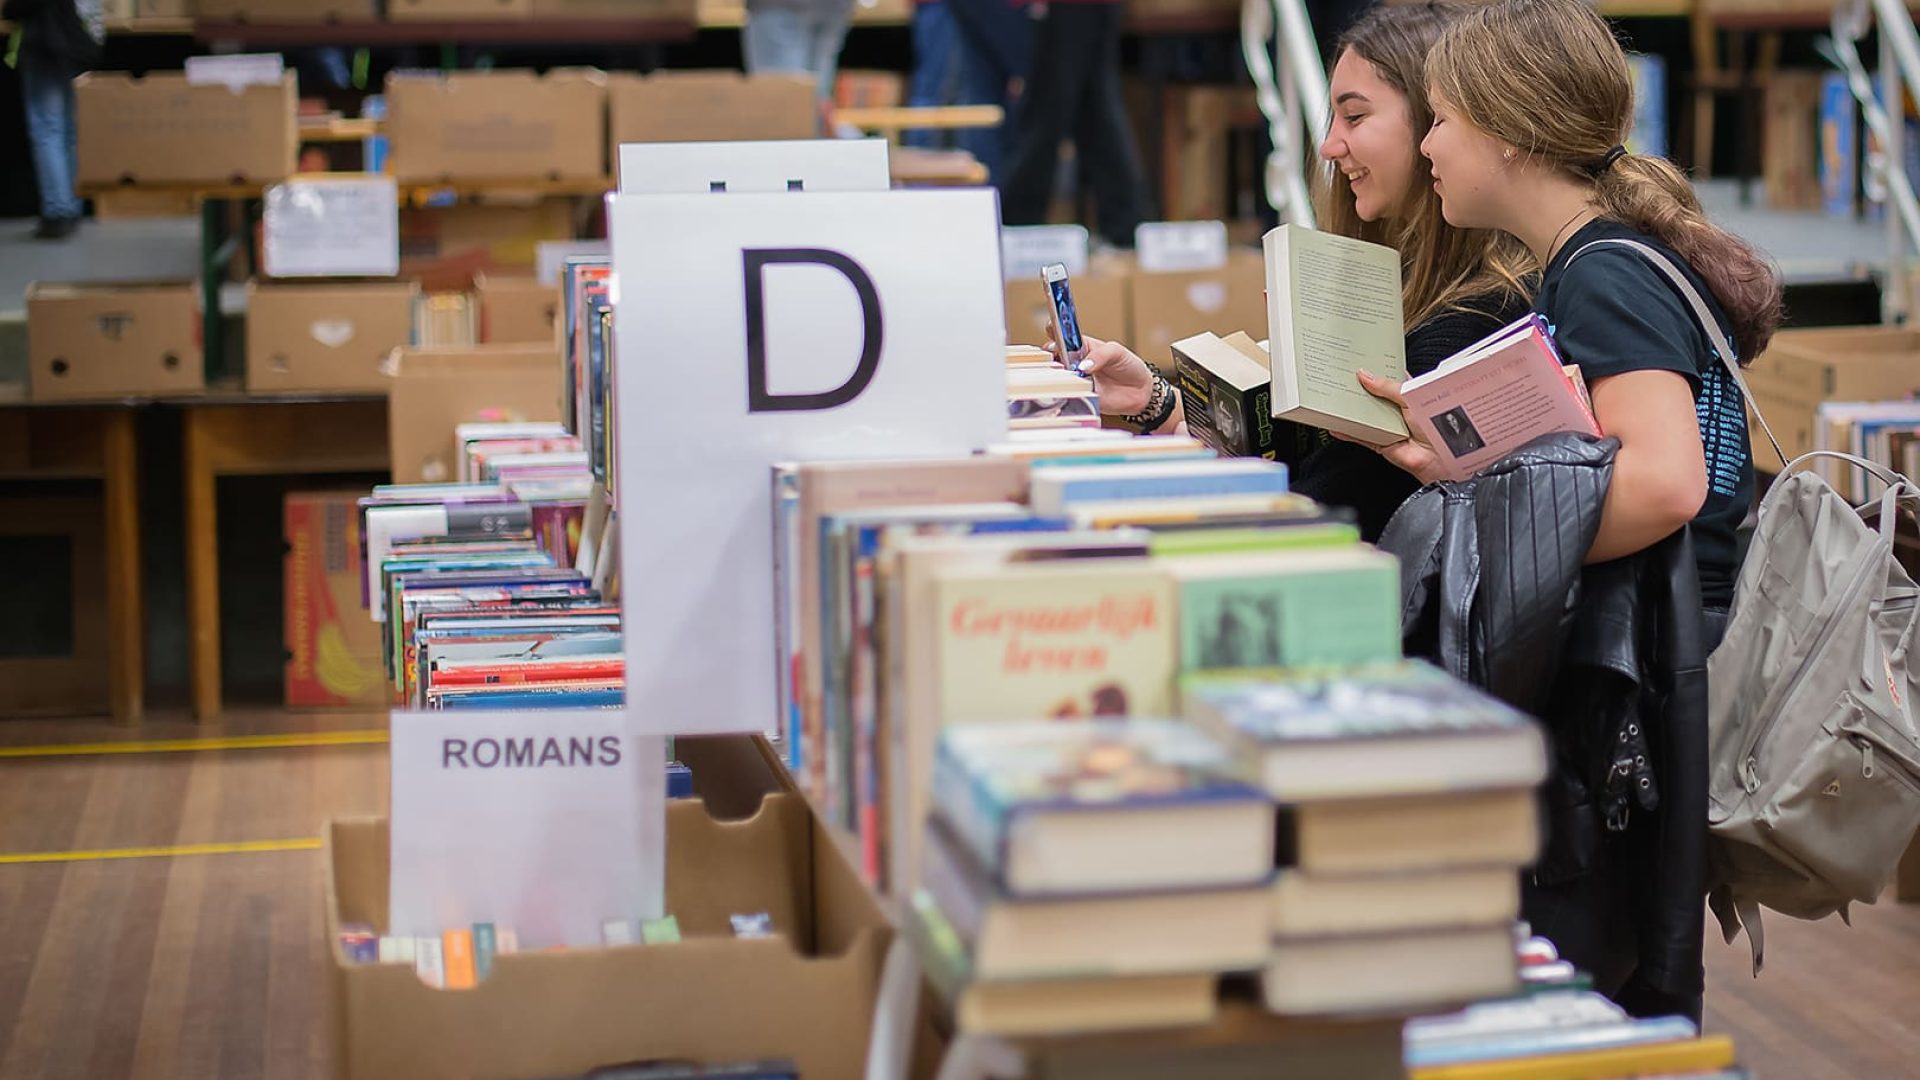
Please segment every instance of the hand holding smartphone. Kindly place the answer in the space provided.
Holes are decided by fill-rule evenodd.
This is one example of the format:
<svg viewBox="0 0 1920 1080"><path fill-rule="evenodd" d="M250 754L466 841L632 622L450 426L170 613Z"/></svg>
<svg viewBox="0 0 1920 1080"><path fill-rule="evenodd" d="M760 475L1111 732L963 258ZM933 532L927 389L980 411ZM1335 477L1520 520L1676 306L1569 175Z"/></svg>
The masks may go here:
<svg viewBox="0 0 1920 1080"><path fill-rule="evenodd" d="M1043 266L1041 275L1049 298L1049 315L1055 339L1059 343L1061 360L1068 370L1085 378L1092 377L1081 370L1081 363L1086 358L1087 347L1077 322L1077 317L1064 263L1054 263Z"/></svg>

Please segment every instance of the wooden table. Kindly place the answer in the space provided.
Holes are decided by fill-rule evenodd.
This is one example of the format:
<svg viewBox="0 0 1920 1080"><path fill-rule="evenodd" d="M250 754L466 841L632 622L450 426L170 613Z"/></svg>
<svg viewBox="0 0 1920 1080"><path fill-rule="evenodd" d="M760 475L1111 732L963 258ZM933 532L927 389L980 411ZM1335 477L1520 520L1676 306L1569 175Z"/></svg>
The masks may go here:
<svg viewBox="0 0 1920 1080"><path fill-rule="evenodd" d="M222 710L217 499L217 481L221 476L373 472L389 470L387 403L381 396L268 396L229 392L178 400L183 412L183 453L186 557L192 710L201 722L217 719Z"/></svg>
<svg viewBox="0 0 1920 1080"><path fill-rule="evenodd" d="M77 406L0 403L0 480L101 479L103 486L108 699L112 717L121 724L137 724L144 715L144 612L138 496L138 460L132 403Z"/></svg>

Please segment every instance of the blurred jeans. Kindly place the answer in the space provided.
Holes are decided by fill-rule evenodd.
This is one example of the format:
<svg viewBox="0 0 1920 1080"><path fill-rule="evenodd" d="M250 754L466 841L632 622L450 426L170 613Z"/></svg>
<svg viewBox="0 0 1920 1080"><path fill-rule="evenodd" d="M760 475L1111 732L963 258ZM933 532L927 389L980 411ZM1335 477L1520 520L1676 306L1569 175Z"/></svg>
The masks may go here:
<svg viewBox="0 0 1920 1080"><path fill-rule="evenodd" d="M1000 104L1006 114L1002 124L995 128L963 129L956 134L956 144L970 152L987 168L994 184L1002 184L1021 101L1008 91L1013 79L1027 80L1031 73L1035 24L1028 9L1006 0L945 0L958 33L960 77L957 104Z"/></svg>
<svg viewBox="0 0 1920 1080"><path fill-rule="evenodd" d="M50 220L80 218L84 207L74 188L77 171L75 109L72 82L81 72L60 59L22 50L19 56L19 69L27 130L40 196L42 218Z"/></svg>
<svg viewBox="0 0 1920 1080"><path fill-rule="evenodd" d="M914 6L912 20L913 64L907 90L906 104L911 107L945 106L959 102L959 46L951 13L945 0L927 0ZM931 129L909 129L901 132L902 145L923 148L939 147L941 133Z"/></svg>
<svg viewBox="0 0 1920 1080"><path fill-rule="evenodd" d="M838 58L851 15L850 7L844 6L831 10L764 7L750 8L743 32L743 43L746 68L750 74L781 73L812 74L817 79L819 96L825 100L832 97Z"/></svg>

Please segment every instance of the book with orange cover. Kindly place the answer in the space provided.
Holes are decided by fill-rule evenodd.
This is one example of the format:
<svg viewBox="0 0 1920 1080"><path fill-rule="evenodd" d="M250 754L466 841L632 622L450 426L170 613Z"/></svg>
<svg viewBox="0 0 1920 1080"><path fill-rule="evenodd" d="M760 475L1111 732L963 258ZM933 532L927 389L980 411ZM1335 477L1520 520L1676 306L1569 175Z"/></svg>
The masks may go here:
<svg viewBox="0 0 1920 1080"><path fill-rule="evenodd" d="M469 929L456 929L443 932L442 941L445 975L445 987L449 989L464 989L474 987L477 983L476 967L472 934Z"/></svg>

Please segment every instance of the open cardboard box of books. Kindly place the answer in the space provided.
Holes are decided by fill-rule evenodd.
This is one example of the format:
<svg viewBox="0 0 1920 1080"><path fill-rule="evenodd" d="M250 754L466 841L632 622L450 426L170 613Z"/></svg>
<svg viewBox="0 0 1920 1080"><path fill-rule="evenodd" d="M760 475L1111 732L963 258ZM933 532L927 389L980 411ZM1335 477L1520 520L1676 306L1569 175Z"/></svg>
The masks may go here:
<svg viewBox="0 0 1920 1080"><path fill-rule="evenodd" d="M339 945L339 927L353 921L386 926L389 828L383 818L331 822L327 832L326 914L337 1077L347 1080L406 1077L410 1080L512 1080L579 1075L596 1066L642 1059L688 1059L714 1064L771 1058L789 1058L806 1077L857 1077L863 1069L882 963L893 932L872 898L798 795L779 791L765 795L753 817L717 821L699 799L678 800L668 809L667 906L685 935L680 943L499 955L488 978L466 991L430 989L407 965L350 963ZM777 936L755 940L732 937L731 914L768 912Z"/></svg>
<svg viewBox="0 0 1920 1080"><path fill-rule="evenodd" d="M1920 390L1920 332L1909 328L1872 326L1824 328L1780 331L1745 371L1754 399L1790 459L1814 449L1816 415L1821 402L1905 400ZM1779 464L1757 425L1751 425L1753 459L1761 469L1775 471Z"/></svg>

